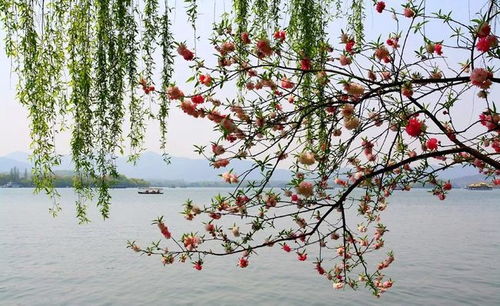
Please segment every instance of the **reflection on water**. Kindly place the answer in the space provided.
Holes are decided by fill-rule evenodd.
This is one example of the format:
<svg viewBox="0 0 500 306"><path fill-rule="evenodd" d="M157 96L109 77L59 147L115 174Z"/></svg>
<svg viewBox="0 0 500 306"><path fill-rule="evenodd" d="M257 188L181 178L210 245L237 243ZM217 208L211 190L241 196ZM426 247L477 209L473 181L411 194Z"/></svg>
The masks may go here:
<svg viewBox="0 0 500 306"><path fill-rule="evenodd" d="M398 192L391 198L389 206L383 217L390 230L386 235L386 247L395 251L396 260L386 272L396 281L392 290L379 299L372 298L368 291L333 290L330 283L315 273L312 261L298 262L294 254L286 254L277 247L263 250L256 256L251 257L250 266L244 270L236 267L237 258L209 258L202 272L192 269L191 264L163 266L157 257L140 256L125 248L127 239L135 239L143 244L160 238L158 231L150 222L156 216L165 215L173 232L181 232L193 225L179 215L183 201L188 197L201 204L223 189L165 189L165 195L141 196L134 190L114 190L111 220L101 221L96 213L92 215L93 223L86 225L78 225L74 216L73 202L75 197L70 189L62 190L63 213L54 220L48 213L49 201L43 196L33 195L29 189L0 189L0 305L277 305L322 305L326 304L355 305L403 305L453 305L460 304L497 305L500 297L500 190L471 192L459 189L451 193L446 201L439 201L424 191Z"/></svg>

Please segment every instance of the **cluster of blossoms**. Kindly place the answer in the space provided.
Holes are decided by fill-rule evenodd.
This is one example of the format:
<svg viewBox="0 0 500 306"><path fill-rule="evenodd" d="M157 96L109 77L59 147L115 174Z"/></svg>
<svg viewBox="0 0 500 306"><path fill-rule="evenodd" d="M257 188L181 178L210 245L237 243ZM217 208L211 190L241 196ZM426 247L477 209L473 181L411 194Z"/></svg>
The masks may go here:
<svg viewBox="0 0 500 306"><path fill-rule="evenodd" d="M361 144L363 148L363 152L368 160L371 161L375 161L376 157L373 153L373 150L374 144L366 139L363 139Z"/></svg>
<svg viewBox="0 0 500 306"><path fill-rule="evenodd" d="M341 110L344 120L344 126L346 129L351 130L358 128L361 122L358 116L356 116L354 106L353 104L344 104L342 111Z"/></svg>
<svg viewBox="0 0 500 306"><path fill-rule="evenodd" d="M426 142L426 149L432 151L436 151L438 149L439 141L435 138L429 138Z"/></svg>
<svg viewBox="0 0 500 306"><path fill-rule="evenodd" d="M297 193L305 197L309 197L313 195L314 193L314 186L312 182L306 181L301 181L296 188Z"/></svg>
<svg viewBox="0 0 500 306"><path fill-rule="evenodd" d="M384 10L386 6L385 2L384 1L380 1L378 2L377 2L375 6L376 6L376 10L378 13L382 13Z"/></svg>
<svg viewBox="0 0 500 306"><path fill-rule="evenodd" d="M470 76L471 83L476 86L482 89L489 89L491 85L492 84L491 79L493 76L492 72L489 71L483 68L477 68L472 71L472 72Z"/></svg>
<svg viewBox="0 0 500 306"><path fill-rule="evenodd" d="M184 245L184 246L188 251L192 251L195 250L202 241L201 241L200 237L197 236L191 233L192 234L184 234L182 237L182 241Z"/></svg>
<svg viewBox="0 0 500 306"><path fill-rule="evenodd" d="M185 44L181 43L178 47L177 50L178 54L184 58L184 60L190 61L194 59L194 53L187 48Z"/></svg>
<svg viewBox="0 0 500 306"><path fill-rule="evenodd" d="M401 94L406 97L409 98L413 96L414 92L412 88L412 87L411 83L408 83L404 85L401 90Z"/></svg>
<svg viewBox="0 0 500 306"><path fill-rule="evenodd" d="M477 35L478 39L476 45L477 50L483 52L489 52L491 48L496 48L498 45L498 38L494 35L491 34L491 28L489 24L488 23L484 23L479 26L479 27L477 31Z"/></svg>
<svg viewBox="0 0 500 306"><path fill-rule="evenodd" d="M210 75L208 74L201 74L203 75L199 75L198 79L200 83L206 86L211 86L212 84L212 79Z"/></svg>
<svg viewBox="0 0 500 306"><path fill-rule="evenodd" d="M314 153L310 152L303 152L299 155L298 160L298 162L304 165L310 166L316 163L316 159L315 158Z"/></svg>
<svg viewBox="0 0 500 306"><path fill-rule="evenodd" d="M433 194L442 201L452 188L452 182L439 180L433 175L426 162L431 160L444 169L455 164L472 164L489 176L499 175L481 157L500 150L500 133L498 113L488 109L480 115L479 122L487 128L488 135L482 138L476 155L462 151L459 145L465 136L455 130L457 124L448 119L453 103L444 100L443 96L450 96L454 82L487 90L494 84L493 69L482 68L466 63L465 67L474 67L467 78L462 75L447 79L448 70L439 68L435 63L443 60L445 41L431 41L425 37L420 53L422 62L407 65L401 56L404 33L392 33L385 42L374 42L363 46L350 35L342 32L338 49L324 42L315 54L295 49L286 30L278 30L268 37L247 32L235 33L229 28L223 28L213 43L218 57L217 66L211 70L200 63L194 66L195 87L192 95L186 95L178 86L170 85L164 94L179 103L180 109L189 116L211 121L221 136L206 149L200 150L215 169L226 168L237 159L251 159L263 173L263 182L249 182L245 178L251 171L236 175L231 168L221 174L222 180L230 184L241 183L228 197L216 196L210 204L201 208L187 201L183 213L187 221L206 214L203 235L190 233L180 237L179 251L161 252L164 264L178 258L182 263L189 257L195 270L202 270L205 254L238 254L237 267L246 268L255 249L278 245L298 261L313 262L316 272L330 281L334 288L357 287L360 282L370 287L377 297L394 285L384 274L395 260L392 251L378 264L373 274L360 273L358 280L349 275L367 270L363 256L386 247L384 237L388 230L381 220L381 213L389 208L387 198L397 189L410 190L419 179L431 185ZM293 162L291 181L279 192L265 188L278 164L284 160ZM488 24L484 23L475 34L479 38L473 49L490 50L496 46ZM218 87L235 80L240 88L236 98L225 97L224 102L216 99ZM347 224L344 211L351 206L351 202L363 220L354 231ZM399 14L407 18L420 18L423 12L409 2ZM179 44L178 54L187 61L195 60L194 54L183 44ZM232 217L245 218L248 222L226 226L221 222ZM166 227L160 219L158 225L165 238L172 238ZM380 13L387 11L385 2L377 1L374 8ZM269 231L262 243L256 242L256 232ZM442 93L435 103L436 107L426 106L435 93ZM280 229L275 228L278 220L290 220L289 224ZM309 246L317 243L324 252L314 253ZM350 194L355 188L364 190L361 196ZM212 243L220 242L221 253L217 253ZM369 65L357 60L361 56L369 61ZM418 68L431 67L425 70L426 79ZM136 244L131 244L133 250L142 251ZM338 260L329 267L329 259ZM333 254L325 255L326 250L334 250ZM500 179L495 178L492 182L500 184Z"/></svg>
<svg viewBox="0 0 500 306"><path fill-rule="evenodd" d="M442 44L438 43L428 43L426 47L427 52L431 54L435 53L436 55L441 56L443 53L442 48Z"/></svg>
<svg viewBox="0 0 500 306"><path fill-rule="evenodd" d="M166 93L169 99L175 100L179 100L184 98L184 93L176 86L172 86L167 89L167 93Z"/></svg>
<svg viewBox="0 0 500 306"><path fill-rule="evenodd" d="M194 204L193 203L191 200L188 200L184 205L184 210L182 213L185 217L187 220L191 220L196 216L202 213L202 209L198 206Z"/></svg>
<svg viewBox="0 0 500 306"><path fill-rule="evenodd" d="M413 117L409 119L405 129L408 135L413 136L411 137L416 137L420 136L425 129L425 124L418 119L418 118Z"/></svg>
<svg viewBox="0 0 500 306"><path fill-rule="evenodd" d="M233 173L227 172L226 172L222 174L222 176L223 180L228 183L237 183L239 181L238 176Z"/></svg>
<svg viewBox="0 0 500 306"><path fill-rule="evenodd" d="M142 87L143 90L145 94L150 94L150 93L155 91L155 86L153 85L148 85L147 81L143 78L142 77L139 81L139 83Z"/></svg>
<svg viewBox="0 0 500 306"><path fill-rule="evenodd" d="M489 131L496 131L499 135L500 133L500 114L497 113L490 110L486 110L486 111L480 114L479 118L482 125L486 127Z"/></svg>
<svg viewBox="0 0 500 306"><path fill-rule="evenodd" d="M163 236L167 239L170 239L172 236L167 226L163 223L162 218L160 218L154 222L158 227Z"/></svg>
<svg viewBox="0 0 500 306"><path fill-rule="evenodd" d="M376 49L374 55L379 61L383 61L385 63L390 63L392 60L389 50L384 46L380 46L380 47ZM388 40L390 41L392 46L394 47L397 46L397 42L392 41L394 40Z"/></svg>

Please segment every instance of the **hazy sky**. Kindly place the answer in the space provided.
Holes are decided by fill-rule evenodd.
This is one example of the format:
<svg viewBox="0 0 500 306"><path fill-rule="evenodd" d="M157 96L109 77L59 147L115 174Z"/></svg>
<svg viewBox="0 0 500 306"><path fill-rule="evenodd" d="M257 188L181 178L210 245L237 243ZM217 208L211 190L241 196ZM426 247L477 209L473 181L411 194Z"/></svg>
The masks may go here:
<svg viewBox="0 0 500 306"><path fill-rule="evenodd" d="M15 75L11 74L10 61L6 58L4 50L3 32L0 31L1 42L0 50L0 156L16 151L30 152L29 122L27 118L27 112L15 99L15 92L16 80ZM178 108L174 107L169 119L168 150L172 155L179 156L193 157L197 156L193 151L193 144L207 144L213 134L211 124L206 120L194 119L183 114ZM197 43L197 48L196 52L204 57L213 53L207 42L214 16L221 12L230 10L231 1L212 1L198 1L202 3L201 12L198 22L198 34L202 38ZM428 11L432 10L431 6L438 6L447 11L454 9L454 16L462 20L468 20L474 12L478 11L480 5L485 4L483 0L440 0L436 1L428 1ZM373 36L375 28L378 34L384 33L382 37L387 33L394 30L394 24L389 13L377 14L368 6L366 25L368 36ZM177 40L186 40L191 47L193 44L193 34L190 26L185 20L181 1L177 1L178 11L175 16L174 31ZM159 130L157 122L150 122L145 145L148 150L159 152ZM64 154L69 153L69 133L63 133L57 136L57 144L58 152ZM182 63L176 68L175 79L179 85L190 76L190 72L186 64ZM435 28L430 28L427 34L439 41L441 32ZM462 114L464 120L470 120L470 110ZM337 42L337 33L331 35L332 42ZM340 23L332 25L338 30L344 26ZM396 1L387 1L387 5L395 5ZM406 3L406 1L399 1L396 3ZM450 58L451 62L459 60ZM421 41L414 43L420 45Z"/></svg>

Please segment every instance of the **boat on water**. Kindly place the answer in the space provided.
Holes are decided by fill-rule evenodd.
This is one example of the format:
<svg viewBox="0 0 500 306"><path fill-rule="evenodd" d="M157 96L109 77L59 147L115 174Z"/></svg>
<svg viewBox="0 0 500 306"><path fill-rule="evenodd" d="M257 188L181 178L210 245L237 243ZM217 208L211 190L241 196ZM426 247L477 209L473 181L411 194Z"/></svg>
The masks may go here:
<svg viewBox="0 0 500 306"><path fill-rule="evenodd" d="M9 182L1 186L0 187L1 188L17 188L21 187L21 185L17 183L13 182Z"/></svg>
<svg viewBox="0 0 500 306"><path fill-rule="evenodd" d="M150 187L146 188L140 188L138 192L140 194L163 194L163 189L161 188L153 188Z"/></svg>
<svg viewBox="0 0 500 306"><path fill-rule="evenodd" d="M466 189L471 190L490 190L494 189L488 184L484 182L479 182L481 183L474 183L467 186Z"/></svg>

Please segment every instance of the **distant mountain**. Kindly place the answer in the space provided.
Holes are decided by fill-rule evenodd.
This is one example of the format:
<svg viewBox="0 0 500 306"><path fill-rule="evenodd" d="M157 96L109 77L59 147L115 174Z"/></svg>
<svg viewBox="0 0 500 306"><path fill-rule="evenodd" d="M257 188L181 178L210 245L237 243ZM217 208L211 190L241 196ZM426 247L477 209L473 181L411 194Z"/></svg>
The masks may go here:
<svg viewBox="0 0 500 306"><path fill-rule="evenodd" d="M161 155L153 152L145 152L136 163L136 165L127 162L125 158L120 158L116 161L119 172L129 177L133 177L142 178L148 180L183 180L187 182L214 181L220 181L219 175L227 171L231 168L239 174L250 168L253 164L248 161L242 161L236 160L232 161L226 169L214 169L210 166L208 161L203 159L194 159L179 157L170 157L171 164L166 164ZM272 178L274 180L289 180L290 174L289 170L277 169ZM246 178L252 180L261 178L260 174L257 170L255 173Z"/></svg>
<svg viewBox="0 0 500 306"><path fill-rule="evenodd" d="M478 169L472 166L463 166L465 167L459 166L458 166L444 170L441 174L440 172L440 178L445 179L453 180L459 178L467 176L471 176L479 174L478 173Z"/></svg>
<svg viewBox="0 0 500 306"><path fill-rule="evenodd" d="M27 169L31 169L33 164L30 159L28 153L24 152L14 152L6 155L0 158L0 172L9 172L12 168L16 167L21 170ZM73 165L71 161L71 156L63 156L61 162L62 163L53 170L58 171L64 171L73 169Z"/></svg>
<svg viewBox="0 0 500 306"><path fill-rule="evenodd" d="M252 166L251 162L238 160L232 161L228 167L224 169L214 169L210 166L208 161L203 159L194 159L179 157L170 157L171 164L166 164L161 155L153 152L144 152L135 165L128 162L126 157L121 157L116 160L116 163L119 173L132 178L139 178L149 180L172 180L190 182L199 182L220 181L220 175L232 168L237 173L241 173ZM16 167L22 169L32 167L27 154L22 152L17 152L9 154L5 157L0 157L0 161L4 159L12 161L9 163L5 162L5 166L0 168L0 172L8 172L11 168ZM61 164L53 169L56 171L69 170L73 169L73 165L70 156L63 156L61 160ZM290 171L282 169L277 169L273 175L272 180L277 181L287 181L290 177ZM257 171L246 178L250 180L261 179L260 171Z"/></svg>
<svg viewBox="0 0 500 306"><path fill-rule="evenodd" d="M12 168L17 167L21 172L25 169L31 170L31 165L29 162L25 162L14 159L13 159L6 157L0 157L0 173L5 172L9 172Z"/></svg>
<svg viewBox="0 0 500 306"><path fill-rule="evenodd" d="M6 155L3 157L7 158L22 162L27 163L29 163L29 154L25 152L17 151L18 152L13 152Z"/></svg>
<svg viewBox="0 0 500 306"><path fill-rule="evenodd" d="M195 159L179 157L171 157L171 164L166 164L161 155L153 152L144 152L135 165L128 162L126 157L119 157L116 162L119 173L131 178L139 178L155 182L170 181L190 183L197 182L219 182L221 173L228 171L232 167L236 173L240 174L251 167L252 163L248 161L242 161L236 160L231 162L227 168L219 169L213 169L205 159ZM478 174L478 170L471 166L457 167L448 169L440 173L439 178L446 180L450 180L456 187L463 187L469 184L486 180L485 176ZM0 172L8 172L11 168L16 167L21 171L31 168L31 162L27 153L23 152L14 152L0 158ZM70 156L62 156L61 161L61 165L55 167L54 171L69 171L73 169L73 164ZM273 181L289 181L290 177L290 171L283 169L277 169L272 178ZM257 171L246 178L250 180L261 179L260 171Z"/></svg>

